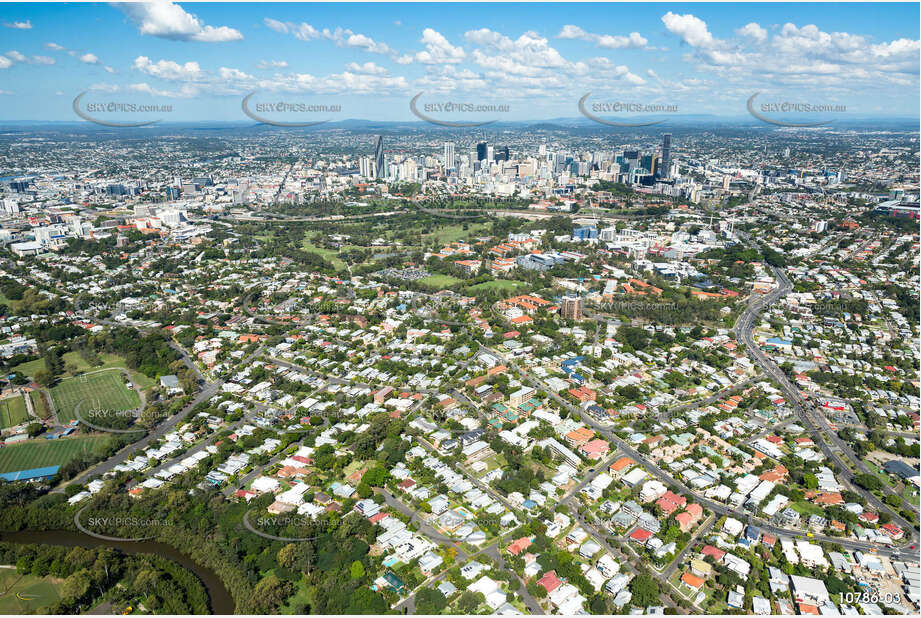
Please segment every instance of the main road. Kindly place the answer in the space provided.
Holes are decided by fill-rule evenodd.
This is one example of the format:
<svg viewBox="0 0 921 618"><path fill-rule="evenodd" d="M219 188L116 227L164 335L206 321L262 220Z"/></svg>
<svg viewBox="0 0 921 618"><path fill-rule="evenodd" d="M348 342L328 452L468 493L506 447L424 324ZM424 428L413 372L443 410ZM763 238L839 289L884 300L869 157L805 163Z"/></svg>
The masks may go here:
<svg viewBox="0 0 921 618"><path fill-rule="evenodd" d="M205 384L201 391L185 406L152 429L141 439L126 446L109 458L85 470L72 479L58 486L52 491L58 493L63 492L66 485L73 483L84 483L94 476L102 476L111 471L117 466L132 458L137 453L145 449L153 442L163 437L174 429L188 414L195 406L208 400L219 392L224 383L224 379L219 379L213 382ZM261 346L241 362L244 366L262 353L265 346Z"/></svg>
<svg viewBox="0 0 921 618"><path fill-rule="evenodd" d="M778 283L778 287L765 296L750 303L737 322L733 330L745 347L748 354L763 372L775 380L791 404L797 416L805 425L816 444L827 458L835 465L837 472L855 491L876 508L889 514L891 518L901 526L908 537L914 539L918 536L915 525L905 520L901 515L870 492L855 484L851 464L863 473L875 476L866 465L836 433L828 426L825 418L811 403L807 402L799 390L786 375L764 352L754 341L753 332L755 321L764 309L791 291L793 286L783 269L772 266L772 271ZM883 485L883 492L902 498L888 486ZM917 508L904 501L902 502L917 512ZM843 454L849 461L845 462L839 453Z"/></svg>
<svg viewBox="0 0 921 618"><path fill-rule="evenodd" d="M695 501L720 516L725 515L749 522L758 527L763 531L776 536L793 537L803 537L804 533L772 525L746 512L709 499L699 494L655 464L613 432L610 427L601 424L578 407L565 400L532 375L509 358L505 357L494 350L487 348L492 354L504 359L509 366L518 370L525 382L538 389L545 390L556 403L570 411L574 418L581 418L584 423L616 446L626 455L642 466L645 470L665 483L694 497ZM813 540L839 544L848 549L865 551L872 550L884 554L898 553L898 548L888 548L873 543L837 537L814 535Z"/></svg>

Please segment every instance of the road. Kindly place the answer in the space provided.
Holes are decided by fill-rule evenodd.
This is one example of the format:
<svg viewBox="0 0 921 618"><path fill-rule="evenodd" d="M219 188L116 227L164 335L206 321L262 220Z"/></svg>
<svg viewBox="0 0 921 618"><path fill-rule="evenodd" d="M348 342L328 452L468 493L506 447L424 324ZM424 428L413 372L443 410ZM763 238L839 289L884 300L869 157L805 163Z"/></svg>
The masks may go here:
<svg viewBox="0 0 921 618"><path fill-rule="evenodd" d="M725 515L744 521L749 521L767 533L784 537L804 536L804 533L775 526L748 513L711 500L696 492L660 468L611 431L609 427L600 424L580 408L563 399L544 384L514 362L494 350L490 350L492 354L504 359L509 366L517 369L525 381L535 388L544 390L561 406L569 410L575 418L581 418L584 423L616 446L650 473L666 484L694 497L695 501L720 516ZM874 550L881 554L890 555L896 548L887 548L878 544L843 538L814 535L813 540L839 544L848 549L865 551Z"/></svg>
<svg viewBox="0 0 921 618"><path fill-rule="evenodd" d="M676 569L681 565L688 554L696 544L698 540L710 530L717 520L716 516L711 514L707 520L700 526L681 552L677 555L663 573L664 580L668 581Z"/></svg>
<svg viewBox="0 0 921 618"><path fill-rule="evenodd" d="M853 480L852 465L865 474L874 474L867 466L827 424L827 420L811 403L807 402L799 390L786 375L764 352L754 341L753 332L755 321L764 309L791 291L793 287L784 270L772 266L771 268L778 283L777 287L768 294L750 303L737 322L733 330L751 358L765 374L774 379L815 442L827 459L833 463L839 476L877 510L887 512L894 521L903 528L906 536L916 540L918 535L914 525L905 520L902 516L870 492L856 485ZM903 498L883 483L883 492ZM918 507L902 501L917 513ZM849 461L845 462L839 453L843 453Z"/></svg>
<svg viewBox="0 0 921 618"><path fill-rule="evenodd" d="M224 379L218 379L217 381L205 384L202 390L187 405L155 427L141 439L126 446L111 457L85 470L71 480L60 485L54 489L52 493L62 493L66 485L73 483L84 483L94 476L102 476L111 471L117 466L134 457L136 453L145 449L152 443L174 430L177 425L182 421L194 407L208 400L219 392L224 383ZM242 364L247 364L262 353L264 347L260 347L243 360Z"/></svg>
<svg viewBox="0 0 921 618"><path fill-rule="evenodd" d="M675 415L689 410L707 406L715 403L757 382L764 380L763 376L755 376L743 381L723 389L708 397L701 399L679 404L673 407L664 409L660 412L659 416L660 420L666 420Z"/></svg>

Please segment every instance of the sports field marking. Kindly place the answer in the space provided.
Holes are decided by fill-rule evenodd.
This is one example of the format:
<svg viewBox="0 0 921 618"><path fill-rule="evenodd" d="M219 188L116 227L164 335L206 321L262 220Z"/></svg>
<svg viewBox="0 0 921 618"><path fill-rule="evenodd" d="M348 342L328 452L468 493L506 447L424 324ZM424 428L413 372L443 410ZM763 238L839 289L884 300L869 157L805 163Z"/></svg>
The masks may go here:
<svg viewBox="0 0 921 618"><path fill-rule="evenodd" d="M97 409L118 411L131 410L140 406L140 398L137 392L126 387L123 374L118 368L64 380L50 390L51 396L57 410L59 421L65 423L74 420L74 407L83 402L81 410Z"/></svg>
<svg viewBox="0 0 921 618"><path fill-rule="evenodd" d="M98 442L109 438L104 436L93 435L48 440L41 438L30 440L23 443L8 445L0 449L0 473L13 472L56 465L64 465L72 459L81 455L89 453Z"/></svg>

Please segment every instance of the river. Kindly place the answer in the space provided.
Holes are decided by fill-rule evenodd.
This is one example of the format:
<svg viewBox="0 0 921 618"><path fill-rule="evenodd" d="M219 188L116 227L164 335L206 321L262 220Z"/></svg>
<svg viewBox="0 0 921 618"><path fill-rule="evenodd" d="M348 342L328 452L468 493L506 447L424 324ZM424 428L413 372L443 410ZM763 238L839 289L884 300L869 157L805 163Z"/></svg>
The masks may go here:
<svg viewBox="0 0 921 618"><path fill-rule="evenodd" d="M212 614L234 614L235 605L232 597L217 574L212 570L198 564L187 555L164 543L152 541L111 541L99 539L74 531L59 530L51 531L25 531L16 532L0 532L0 541L25 544L42 544L72 547L76 546L89 547L107 546L120 550L130 555L141 554L153 554L172 560L197 575L208 591Z"/></svg>

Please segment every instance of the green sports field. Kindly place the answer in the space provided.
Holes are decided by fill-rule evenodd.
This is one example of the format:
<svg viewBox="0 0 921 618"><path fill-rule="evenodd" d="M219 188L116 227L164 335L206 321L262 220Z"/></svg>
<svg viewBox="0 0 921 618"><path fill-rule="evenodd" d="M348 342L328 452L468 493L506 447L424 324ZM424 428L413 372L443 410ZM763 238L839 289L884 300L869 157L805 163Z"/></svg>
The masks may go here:
<svg viewBox="0 0 921 618"><path fill-rule="evenodd" d="M504 292L513 292L529 286L526 282L515 280L497 279L470 286L464 292L471 293L476 293L481 291L494 289Z"/></svg>
<svg viewBox="0 0 921 618"><path fill-rule="evenodd" d="M127 368L125 359L117 355L103 353L98 355L103 364L96 366L91 365L76 352L72 351L66 353L62 356L65 366L65 376L69 377L78 374L112 368ZM47 367L44 359L40 358L16 366L12 369L33 378L36 372ZM130 371L133 381L143 389L153 386L155 381L143 374L134 370Z"/></svg>
<svg viewBox="0 0 921 618"><path fill-rule="evenodd" d="M110 436L80 436L71 438L61 438L53 440L48 440L41 438L31 440L18 444L13 444L0 448L0 473L12 472L57 465L63 465L75 457L85 453L91 453L100 442L110 439Z"/></svg>
<svg viewBox="0 0 921 618"><path fill-rule="evenodd" d="M28 419L28 415L26 405L22 395L17 397L7 398L0 400L0 427L6 428L21 424Z"/></svg>
<svg viewBox="0 0 921 618"><path fill-rule="evenodd" d="M65 379L49 390L60 422L65 423L75 418L74 413L75 407L82 402L81 412L85 413L89 410L132 410L140 405L139 395L133 390L127 388L122 374L118 369Z"/></svg>
<svg viewBox="0 0 921 618"><path fill-rule="evenodd" d="M453 287L463 283L464 280L448 275L437 273L421 279L420 278L419 283L423 284L427 287L438 289L444 289Z"/></svg>
<svg viewBox="0 0 921 618"><path fill-rule="evenodd" d="M18 614L33 613L39 609L51 605L60 599L59 589L61 585L52 582L50 578L45 577L41 578L30 575L19 575L15 569L0 569L0 614Z"/></svg>

